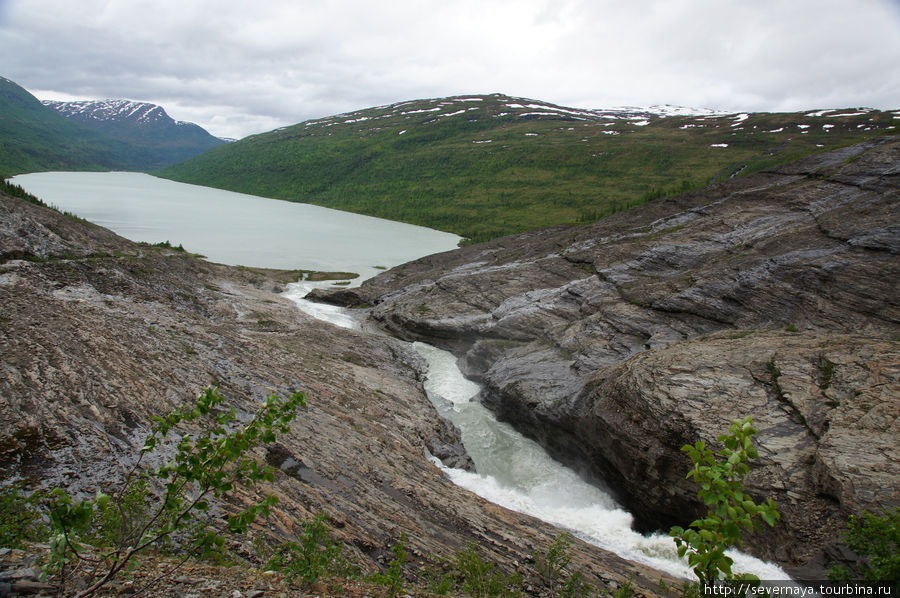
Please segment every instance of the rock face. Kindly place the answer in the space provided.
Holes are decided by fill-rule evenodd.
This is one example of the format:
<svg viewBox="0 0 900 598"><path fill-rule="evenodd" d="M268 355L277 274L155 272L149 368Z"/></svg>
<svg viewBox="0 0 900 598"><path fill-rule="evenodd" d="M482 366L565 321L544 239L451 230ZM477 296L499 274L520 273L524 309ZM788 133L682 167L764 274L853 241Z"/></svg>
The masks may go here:
<svg viewBox="0 0 900 598"><path fill-rule="evenodd" d="M281 539L295 539L300 524L322 510L331 516L337 534L360 565L369 571L393 558L387 549L406 533L413 562L405 570L412 575L420 564L450 557L474 540L484 555L510 570L525 570L533 550L546 548L559 531L537 520L501 509L453 485L426 457L426 449L457 462L464 459L454 430L440 419L421 388L419 356L406 344L390 338L341 329L310 318L272 290L286 282L278 272L228 268L168 249L135 245L99 227L77 221L40 206L0 195L0 483L22 478L35 486L60 486L91 492L119 481L142 445L149 418L185 404L204 386L215 383L241 415L248 416L270 392L285 396L299 389L308 394L308 405L286 435L260 456L278 469L272 492L282 499L267 523L267 532ZM598 583L635 577L636 585L652 593L661 575L588 545L577 543L575 558ZM234 510L246 496L221 507ZM248 541L238 552L253 553Z"/></svg>
<svg viewBox="0 0 900 598"><path fill-rule="evenodd" d="M679 447L702 438L714 442L734 418L752 414L759 427L760 459L749 483L757 496L774 496L784 515L784 526L749 540L750 551L819 576L848 514L900 504L900 421L900 304L900 201L900 141L895 136L846 148L696 192L654 202L585 227L541 230L426 258L393 269L332 300L371 305L370 319L400 338L425 340L456 352L465 371L485 384L484 402L525 433L541 441L554 455L611 484L645 528L659 528L688 523L700 506L684 476L690 466Z"/></svg>

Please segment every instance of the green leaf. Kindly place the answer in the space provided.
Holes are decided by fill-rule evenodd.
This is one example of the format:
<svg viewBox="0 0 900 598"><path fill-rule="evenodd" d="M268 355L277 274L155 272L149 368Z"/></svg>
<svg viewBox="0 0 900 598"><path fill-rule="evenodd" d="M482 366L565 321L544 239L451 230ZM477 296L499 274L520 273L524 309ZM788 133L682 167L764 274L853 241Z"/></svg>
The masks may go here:
<svg viewBox="0 0 900 598"><path fill-rule="evenodd" d="M729 429L729 435L721 435L717 440L725 446L717 453L707 450L702 440L682 448L695 466L686 476L698 485L697 495L708 507L707 516L691 522L691 530L675 526L670 531L680 556L687 555L689 564L700 581L734 578L731 559L724 555L727 547L740 546L741 528L753 529L756 523L753 519L758 516L771 525L781 517L771 498L764 507L759 507L745 495L742 480L749 471L748 459L757 458L758 454L752 442L752 436L757 433L749 416L742 420L734 420Z"/></svg>

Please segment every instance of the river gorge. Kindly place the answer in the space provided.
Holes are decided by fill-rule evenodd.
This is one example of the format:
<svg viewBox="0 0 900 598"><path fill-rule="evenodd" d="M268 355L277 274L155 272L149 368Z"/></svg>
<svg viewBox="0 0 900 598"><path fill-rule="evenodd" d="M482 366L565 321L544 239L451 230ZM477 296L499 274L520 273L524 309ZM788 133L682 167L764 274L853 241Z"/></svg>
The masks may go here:
<svg viewBox="0 0 900 598"><path fill-rule="evenodd" d="M434 252L452 249L458 238L437 231L305 205L248 196L162 180L137 173L59 173L22 175L12 180L52 204L102 225L134 241L189 240L190 249L222 263L269 268L327 269L364 274L351 282L354 286L378 272L370 264L398 265ZM666 535L642 535L632 530L633 518L606 491L582 480L574 471L551 459L540 445L520 435L511 425L497 421L492 412L473 399L481 389L462 375L451 353L418 341L413 347L427 362L425 389L440 415L461 429L463 445L475 464L474 473L436 463L453 482L499 505L538 517L601 547L678 577L689 577L689 568L676 554L673 541ZM333 287L333 282L298 281L286 284L284 294L308 314L338 326L359 329L361 324L344 308L303 299L312 289ZM770 580L784 577L782 570L741 554L735 554L739 568Z"/></svg>
<svg viewBox="0 0 900 598"><path fill-rule="evenodd" d="M284 506L270 533L289 534L295 519L326 509L344 540L364 558L383 563L385 547L401 533L408 535L415 560L452 553L474 537L495 562L522 571L534 550L565 528L580 538L574 559L602 585L633 579L643 593L686 572L667 536L633 532L687 523L696 511L680 445L699 437L714 439L732 417L750 413L758 423L761 460L750 479L751 493L776 496L787 525L746 544L758 556L821 573L848 513L894 502L897 464L888 447L897 445L896 228L895 144L874 142L675 200L665 200L594 226L545 230L436 255L432 249L390 264L365 253L357 270L369 278L359 286L328 284L305 299L310 286L261 267L227 268L168 249L138 245L33 206L4 202L0 291L17 318L4 320L3 439L5 476L88 481L114 477L116 464L96 464L134 444L146 417L183 399L183 389L214 382L247 409L266 392L303 388L311 405L291 437L265 457L281 471L276 484ZM213 253L183 238L170 238L195 252ZM305 260L287 268L321 269ZM769 580L784 573L758 569Z"/></svg>

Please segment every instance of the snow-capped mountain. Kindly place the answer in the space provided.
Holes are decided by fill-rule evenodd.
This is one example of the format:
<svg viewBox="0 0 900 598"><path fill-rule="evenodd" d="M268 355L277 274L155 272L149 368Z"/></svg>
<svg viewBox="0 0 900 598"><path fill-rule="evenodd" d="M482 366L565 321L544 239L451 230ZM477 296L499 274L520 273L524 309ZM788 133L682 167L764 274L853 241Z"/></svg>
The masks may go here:
<svg viewBox="0 0 900 598"><path fill-rule="evenodd" d="M189 125L190 123L179 122L172 120L162 107L151 103L126 100L107 99L95 101L89 100L64 102L51 100L43 101L43 104L53 108L65 116L83 121L109 121L113 120L124 121L131 121L145 126L157 123Z"/></svg>
<svg viewBox="0 0 900 598"><path fill-rule="evenodd" d="M733 112L723 111L705 108L696 108L667 104L662 105L640 106L622 106L605 109L599 109L592 111L599 114L625 114L663 117L674 116L720 116L734 113Z"/></svg>
<svg viewBox="0 0 900 598"><path fill-rule="evenodd" d="M475 119L482 117L502 119L587 121L610 125L620 121L627 121L637 125L647 124L649 119L682 116L710 117L731 114L727 112L670 105L658 105L646 107L627 106L601 109L589 109L566 107L543 101L500 94L461 96L408 101L360 110L307 121L301 124L307 128L327 127L366 122L383 124L392 121L402 125L402 121L415 121L425 119L423 124L428 124L452 117Z"/></svg>
<svg viewBox="0 0 900 598"><path fill-rule="evenodd" d="M43 104L70 119L112 138L132 144L158 155L160 166L189 158L226 142L213 136L197 124L172 119L161 106L152 103L120 99L63 101L44 100Z"/></svg>

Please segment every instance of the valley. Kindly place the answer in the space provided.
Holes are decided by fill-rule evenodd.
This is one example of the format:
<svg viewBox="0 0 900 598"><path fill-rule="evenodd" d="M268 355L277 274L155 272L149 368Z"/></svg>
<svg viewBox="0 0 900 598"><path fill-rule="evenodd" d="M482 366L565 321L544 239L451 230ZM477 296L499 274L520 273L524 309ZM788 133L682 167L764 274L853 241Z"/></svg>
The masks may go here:
<svg viewBox="0 0 900 598"><path fill-rule="evenodd" d="M751 414L759 426L761 462L748 482L754 496L775 496L784 517L782 526L744 541L752 553L779 561L800 576L822 576L830 560L838 559L842 524L852 511L888 509L900 503L895 484L900 465L891 448L900 440L898 358L898 170L900 147L896 138L882 138L630 210L590 226L549 228L421 259L386 272L354 289L313 293L320 300L368 308L371 321L400 338L424 341L455 352L465 373L485 385L481 402L576 470L608 484L645 529L664 529L702 510L684 473L687 462L679 448L700 439L711 443L733 418Z"/></svg>
<svg viewBox="0 0 900 598"><path fill-rule="evenodd" d="M172 249L135 244L98 227L17 198L0 195L0 299L5 307L0 323L3 373L0 383L0 471L4 479L90 492L118 481L138 453L150 417L188 401L203 387L214 383L234 407L247 414L270 392L284 397L298 389L308 394L308 406L278 443L257 456L276 468L275 482L265 489L281 499L266 523L229 548L239 558L258 563L254 542L272 545L296 537L301 524L321 512L329 515L331 530L349 556L365 573L375 572L390 559L389 547L405 535L411 557L406 566L410 580L423 582L424 567L438 565L473 541L485 558L538 584L542 583L529 564L534 551L549 546L560 530L535 518L502 509L454 485L426 456L425 451L454 465L466 462L458 431L438 415L422 388L423 361L409 346L388 337L339 328L306 315L279 292L285 289L281 273L221 266ZM580 541L573 548L573 558L593 586L614 588L629 581L652 596L660 579L676 582L664 574ZM234 512L254 498L240 493L220 505L224 512Z"/></svg>
<svg viewBox="0 0 900 598"><path fill-rule="evenodd" d="M801 579L824 579L831 564L859 565L844 539L850 516L898 507L900 415L900 148L895 123L900 111L846 109L730 114L663 107L585 110L493 93L409 101L312 120L214 147L177 164L172 146L161 148L163 165L129 139L128 128L153 121L176 127L158 105L120 101L50 107L5 79L0 91L7 118L0 120L0 175L47 170L145 170L166 178L133 224L139 230L179 199L176 180L209 187L212 205L175 216L187 238L129 240L11 187L0 196L0 482L92 493L120 478L134 462L151 419L214 384L243 416L271 394L307 393L308 405L279 442L256 453L276 470L270 490L281 499L267 522L228 547L249 569L262 566L260 554L302 533L302 523L327 513L330 532L363 573L385 572L400 540L411 555L402 572L417 588L470 545L505 572L520 574L527 595L554 596L554 585L539 573L536 554L573 526L561 518L553 525L465 490L478 461L446 410L486 410L571 469L572 477L551 486L606 490L636 529L672 549L664 533L703 514L681 446L701 440L713 445L732 419L751 415L760 432L746 490L755 501L774 496L783 518L777 526L746 536L743 549ZM430 227L436 246L413 240L403 258L381 257L404 236L388 226L365 256L364 283L321 284L307 296L292 280L313 270L342 270L346 267L267 239L273 235L314 237L318 231L359 254L363 235L321 222L305 232L291 223L315 205ZM599 593L629 588L643 597L667 594L660 584L678 584L677 572L583 534L572 541L572 564ZM448 352L439 356L479 384L470 407L434 400L431 349L409 343L427 343ZM189 239L191 228L207 228L235 257L202 259ZM215 502L218 515L232 513L260 498L254 489ZM312 205L279 202L270 225L251 199L222 189ZM295 309L298 300L338 311L339 328ZM125 208L134 191L114 185L110 196L87 197L105 208ZM250 246L284 260L238 267ZM207 213L226 213L235 201L240 229L230 232ZM137 173L52 173L70 175L150 179ZM75 176L57 186L74 196Z"/></svg>

